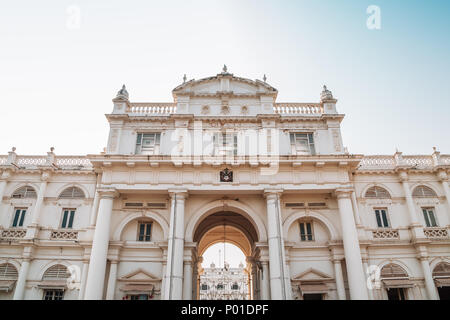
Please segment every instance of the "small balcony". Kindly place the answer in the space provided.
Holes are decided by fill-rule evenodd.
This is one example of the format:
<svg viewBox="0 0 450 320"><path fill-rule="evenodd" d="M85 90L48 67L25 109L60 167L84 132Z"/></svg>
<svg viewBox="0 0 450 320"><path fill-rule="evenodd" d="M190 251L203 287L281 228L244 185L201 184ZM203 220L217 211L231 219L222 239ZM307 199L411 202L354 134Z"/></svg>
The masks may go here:
<svg viewBox="0 0 450 320"><path fill-rule="evenodd" d="M50 235L50 239L53 240L77 240L78 238L78 231L74 230L60 229L62 230L52 230Z"/></svg>
<svg viewBox="0 0 450 320"><path fill-rule="evenodd" d="M447 228L437 227L426 227L428 228L424 228L424 233L427 238L433 240L444 240L449 239L449 236Z"/></svg>
<svg viewBox="0 0 450 320"><path fill-rule="evenodd" d="M24 238L26 234L26 229L20 228L11 228L7 229L1 230L0 237L2 240L16 240Z"/></svg>
<svg viewBox="0 0 450 320"><path fill-rule="evenodd" d="M374 241L375 240L398 240L400 239L399 232L398 230L389 228L385 228L381 229L377 229L372 231Z"/></svg>

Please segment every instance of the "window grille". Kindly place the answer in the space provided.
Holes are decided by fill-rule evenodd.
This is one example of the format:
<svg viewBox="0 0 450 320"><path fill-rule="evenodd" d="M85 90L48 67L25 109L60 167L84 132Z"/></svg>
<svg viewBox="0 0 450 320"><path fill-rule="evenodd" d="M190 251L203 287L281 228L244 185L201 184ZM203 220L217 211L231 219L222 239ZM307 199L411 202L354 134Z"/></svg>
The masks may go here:
<svg viewBox="0 0 450 320"><path fill-rule="evenodd" d="M414 196L412 197L437 197L436 193L430 188L426 186L419 186L415 188L412 195Z"/></svg>
<svg viewBox="0 0 450 320"><path fill-rule="evenodd" d="M66 267L60 264L58 264L53 266L46 270L43 276L43 280L63 280L67 279L70 275Z"/></svg>
<svg viewBox="0 0 450 320"><path fill-rule="evenodd" d="M16 280L18 277L18 272L14 265L13 265L9 263L5 263L0 265L0 280L9 280L7 279Z"/></svg>
<svg viewBox="0 0 450 320"><path fill-rule="evenodd" d="M37 198L37 194L34 188L30 186L25 186L21 188L20 188L17 190L12 194L12 198L17 198L21 199L28 198Z"/></svg>
<svg viewBox="0 0 450 320"><path fill-rule="evenodd" d="M139 133L137 136L136 146L136 150L135 153L138 154L149 154L151 155L160 153L159 152L160 140L161 134L159 133Z"/></svg>
<svg viewBox="0 0 450 320"><path fill-rule="evenodd" d="M60 199L80 199L85 198L85 194L84 193L80 188L76 187L68 187L70 188L66 188L59 196Z"/></svg>
<svg viewBox="0 0 450 320"><path fill-rule="evenodd" d="M374 186L366 190L365 197L368 198L390 199L391 197L388 191L382 187Z"/></svg>
<svg viewBox="0 0 450 320"><path fill-rule="evenodd" d="M291 133L290 136L290 140L293 153L293 154L300 155L314 155L316 154L315 149L315 145L312 133Z"/></svg>

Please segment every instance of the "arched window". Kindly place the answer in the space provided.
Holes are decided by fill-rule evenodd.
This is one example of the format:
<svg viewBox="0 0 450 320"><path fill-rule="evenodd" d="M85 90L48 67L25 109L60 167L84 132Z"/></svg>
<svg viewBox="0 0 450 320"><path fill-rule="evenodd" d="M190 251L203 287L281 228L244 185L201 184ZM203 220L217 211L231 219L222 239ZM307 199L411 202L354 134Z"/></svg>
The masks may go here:
<svg viewBox="0 0 450 320"><path fill-rule="evenodd" d="M13 265L9 263L5 263L0 265L0 280L17 280L18 276L18 272L14 265Z"/></svg>
<svg viewBox="0 0 450 320"><path fill-rule="evenodd" d="M377 186L372 186L374 187L371 187L366 191L365 196L367 198L390 199L391 197L391 196L387 190L381 187Z"/></svg>
<svg viewBox="0 0 450 320"><path fill-rule="evenodd" d="M74 187L69 187L64 190L59 196L59 199L81 199L85 198L85 194L84 193L80 188L76 187L72 186Z"/></svg>
<svg viewBox="0 0 450 320"><path fill-rule="evenodd" d="M12 194L12 198L24 199L25 198L37 198L37 194L34 188L30 186L25 186L18 189Z"/></svg>
<svg viewBox="0 0 450 320"><path fill-rule="evenodd" d="M57 264L47 269L44 274L42 280L66 280L70 275L68 271L66 266L59 264Z"/></svg>
<svg viewBox="0 0 450 320"><path fill-rule="evenodd" d="M450 263L442 262L441 262L434 268L433 273L433 277L440 278L450 278Z"/></svg>
<svg viewBox="0 0 450 320"><path fill-rule="evenodd" d="M217 286L218 291L219 290L223 290L224 289L224 285L221 283L220 282Z"/></svg>
<svg viewBox="0 0 450 320"><path fill-rule="evenodd" d="M434 269L432 275L434 279L438 292L441 301L442 300L450 300L450 263L444 262L440 262Z"/></svg>
<svg viewBox="0 0 450 320"><path fill-rule="evenodd" d="M239 286L237 282L235 282L234 284L233 282L231 289L234 290L238 290L239 288Z"/></svg>
<svg viewBox="0 0 450 320"><path fill-rule="evenodd" d="M422 185L417 187L413 190L412 196L413 194L413 197L437 197L437 194L430 188L426 186Z"/></svg>
<svg viewBox="0 0 450 320"><path fill-rule="evenodd" d="M208 290L209 288L210 287L206 284L202 284L201 286L201 290Z"/></svg>
<svg viewBox="0 0 450 320"><path fill-rule="evenodd" d="M381 278L381 279L396 278L408 278L407 274L403 268L396 264L388 264L383 267L380 274Z"/></svg>
<svg viewBox="0 0 450 320"><path fill-rule="evenodd" d="M384 287L387 291L388 300L406 300L408 296L407 293L407 289L413 287L413 283L409 279L408 275L404 269L398 265L392 263L383 267L380 273L380 277L383 283Z"/></svg>

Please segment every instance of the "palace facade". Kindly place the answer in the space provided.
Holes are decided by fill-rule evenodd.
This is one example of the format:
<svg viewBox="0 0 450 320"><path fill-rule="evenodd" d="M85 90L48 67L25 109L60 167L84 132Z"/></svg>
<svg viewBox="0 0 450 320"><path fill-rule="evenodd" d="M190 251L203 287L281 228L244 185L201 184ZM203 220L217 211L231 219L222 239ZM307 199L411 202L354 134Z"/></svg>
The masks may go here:
<svg viewBox="0 0 450 320"><path fill-rule="evenodd" d="M105 115L111 128L105 152L83 156L60 156L52 149L44 156L19 155L14 148L0 160L0 299L197 299L201 298L202 255L211 245L225 240L239 247L248 258L243 269L248 279L248 299L450 299L450 190L449 183L450 157L435 150L431 155L385 155L367 156L349 153L343 144L340 127L345 115L339 113L332 93L325 86L317 103L277 103L277 91L264 80L251 80L234 76L225 67L220 74L199 80L186 80L173 90L173 103L131 103L125 85L113 100L112 113Z"/></svg>

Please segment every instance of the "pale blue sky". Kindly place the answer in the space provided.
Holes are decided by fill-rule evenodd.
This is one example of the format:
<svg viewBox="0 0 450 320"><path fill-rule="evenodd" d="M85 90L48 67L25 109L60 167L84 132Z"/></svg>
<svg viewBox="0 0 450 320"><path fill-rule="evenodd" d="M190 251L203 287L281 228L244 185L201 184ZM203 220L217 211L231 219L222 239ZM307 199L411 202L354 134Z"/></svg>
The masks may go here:
<svg viewBox="0 0 450 320"><path fill-rule="evenodd" d="M278 89L280 102L318 102L322 85L326 84L338 100L338 110L347 115L342 125L344 143L351 153L372 154L393 154L396 147L407 154L430 154L434 145L443 153L450 153L450 42L447 37L450 27L450 1L350 0L270 1L266 0L150 1L85 1L4 1L0 6L0 154L5 154L15 145L19 154L44 154L53 145L57 154L78 154L99 153L107 143L108 127L104 114L112 111L112 99L124 82L127 86L132 101L172 101L171 90L181 82L183 74L197 79L219 73L224 62L235 75L255 79L267 74L269 83ZM378 5L381 10L381 30L369 30L366 26L367 15L366 10L369 5ZM69 5L80 9L81 17L79 30L67 28Z"/></svg>

